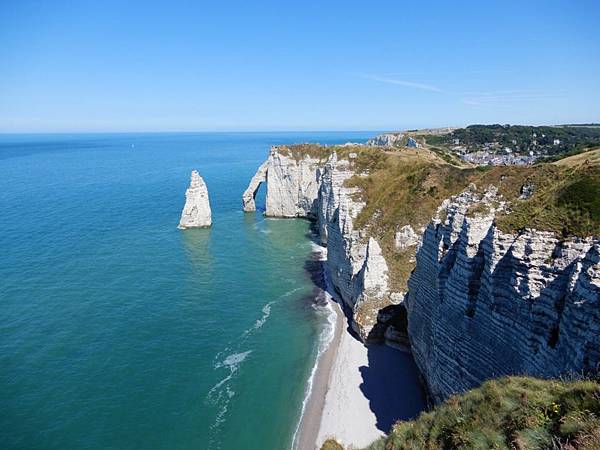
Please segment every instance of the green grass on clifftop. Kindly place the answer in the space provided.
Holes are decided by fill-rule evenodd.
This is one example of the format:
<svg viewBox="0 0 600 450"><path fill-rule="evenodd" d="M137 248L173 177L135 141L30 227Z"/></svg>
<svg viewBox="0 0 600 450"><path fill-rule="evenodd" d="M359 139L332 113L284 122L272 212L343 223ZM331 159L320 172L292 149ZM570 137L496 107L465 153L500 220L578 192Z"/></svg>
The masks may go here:
<svg viewBox="0 0 600 450"><path fill-rule="evenodd" d="M383 147L374 147L357 144L358 145L335 145L325 146L317 144L295 144L293 145L278 146L278 150L280 154L293 158L298 161L308 157L324 162L335 152L339 159L345 159L350 161L357 173L367 170L375 170L385 168L387 157ZM350 158L351 153L353 157Z"/></svg>
<svg viewBox="0 0 600 450"><path fill-rule="evenodd" d="M527 450L542 449L595 450L600 449L600 384L594 381L571 381L543 380L526 377L505 377L495 380L487 381L483 385L460 396L454 396L431 411L423 413L415 420L395 423L389 436L370 445L367 450L478 449L514 449Z"/></svg>
<svg viewBox="0 0 600 450"><path fill-rule="evenodd" d="M497 224L500 229L513 232L527 227L552 232L564 236L600 236L600 150L594 150L551 164L544 164L520 170L526 178L519 186L526 182L535 185L535 191L529 200L519 200L515 187L502 193L511 203L510 213L501 215L497 220Z"/></svg>

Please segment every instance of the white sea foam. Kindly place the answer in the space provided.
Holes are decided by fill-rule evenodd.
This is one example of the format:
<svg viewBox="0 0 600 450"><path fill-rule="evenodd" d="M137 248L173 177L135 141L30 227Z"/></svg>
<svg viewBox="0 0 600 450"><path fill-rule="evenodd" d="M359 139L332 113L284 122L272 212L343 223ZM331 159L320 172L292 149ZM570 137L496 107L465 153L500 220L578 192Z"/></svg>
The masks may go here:
<svg viewBox="0 0 600 450"><path fill-rule="evenodd" d="M241 339L245 339L250 335L262 327L267 321L271 313L271 309L272 305L289 296L300 290L302 288L298 287L291 290L282 295L275 300L269 302L262 307L262 316L258 319L256 321L253 326L243 332Z"/></svg>
<svg viewBox="0 0 600 450"><path fill-rule="evenodd" d="M232 381L242 364L252 352L252 350L243 351L239 351L240 347L244 344L251 335L262 327L267 321L271 314L273 305L301 290L302 286L290 290L275 299L262 306L262 316L256 320L252 326L243 332L241 336L222 350L215 356L213 366L214 370L229 369L229 373L212 387L209 391L206 397L206 401L211 404L219 407L215 418L215 422L211 425L211 436L208 443L208 448L211 449L215 448L219 428L225 421L230 401L235 395L235 391L231 388Z"/></svg>
<svg viewBox="0 0 600 450"><path fill-rule="evenodd" d="M229 381L232 378L239 368L240 364L253 352L250 350L245 352L235 353L227 356L223 361L217 362L214 366L215 369L223 368L224 367L228 368L230 372L226 377L221 380L210 389L207 398L210 400L218 399L221 395L221 392L219 392L219 388Z"/></svg>
<svg viewBox="0 0 600 450"><path fill-rule="evenodd" d="M301 290L303 287L298 287L286 292L274 300L269 302L262 307L262 316L256 320L252 326L243 332L239 338L235 340L235 348L239 348L242 343L246 341L248 337L261 328L267 321L271 313L272 306L287 297ZM230 341L229 345L219 352L214 359L214 368L218 368L223 354L228 353L232 351L232 346Z"/></svg>
<svg viewBox="0 0 600 450"><path fill-rule="evenodd" d="M262 307L263 316L255 322L254 328L255 330L261 328L267 320L270 315L271 311L271 306L273 302L270 302L265 305Z"/></svg>
<svg viewBox="0 0 600 450"><path fill-rule="evenodd" d="M213 448L215 438L218 429L225 419L231 399L235 396L235 392L231 387L229 383L239 369L242 364L252 352L252 349L244 352L234 353L229 355L221 361L217 362L214 367L217 369L225 368L229 370L228 374L211 388L208 393L206 399L208 403L219 407L214 423L211 426L211 436L208 444L208 448Z"/></svg>
<svg viewBox="0 0 600 450"><path fill-rule="evenodd" d="M250 350L248 351L232 354L225 358L222 363L222 366L226 366L233 370L237 370L237 368L241 362L243 362L252 351Z"/></svg>
<svg viewBox="0 0 600 450"><path fill-rule="evenodd" d="M272 234L272 230L269 229L265 227L265 225L261 223L258 223L253 226L253 229L261 233L266 234Z"/></svg>

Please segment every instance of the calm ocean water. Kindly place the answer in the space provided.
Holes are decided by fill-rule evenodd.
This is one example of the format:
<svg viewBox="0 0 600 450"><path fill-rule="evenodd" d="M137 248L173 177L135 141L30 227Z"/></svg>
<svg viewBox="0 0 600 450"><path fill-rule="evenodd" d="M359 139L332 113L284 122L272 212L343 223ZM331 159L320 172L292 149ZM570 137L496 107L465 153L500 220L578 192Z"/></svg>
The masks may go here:
<svg viewBox="0 0 600 450"><path fill-rule="evenodd" d="M283 449L290 446L325 317L313 304L313 286L304 265L311 251L307 221L264 219L260 213L244 214L241 210L241 193L272 144L308 141L326 143L366 140L373 133L183 133L177 134L41 135L0 136L0 448L5 449ZM196 167L208 184L213 212L213 229L183 231L176 229L190 173Z"/></svg>

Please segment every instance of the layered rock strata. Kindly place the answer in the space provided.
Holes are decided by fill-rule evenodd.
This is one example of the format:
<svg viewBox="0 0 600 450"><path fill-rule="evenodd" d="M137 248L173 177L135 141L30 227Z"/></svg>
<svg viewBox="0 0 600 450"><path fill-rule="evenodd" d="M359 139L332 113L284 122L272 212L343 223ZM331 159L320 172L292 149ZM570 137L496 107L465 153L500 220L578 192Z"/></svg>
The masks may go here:
<svg viewBox="0 0 600 450"><path fill-rule="evenodd" d="M452 394L475 387L485 380L508 374L525 374L541 377L555 377L569 373L597 372L600 362L600 242L598 238L576 239L559 239L551 233L529 229L517 234L503 233L494 224L495 209L492 201L484 214L468 215L469 207L486 203L494 194L493 190L482 197L469 190L445 202L424 233L421 246L416 256L416 267L410 279L406 305L408 312L408 329L413 354L434 399L439 402Z"/></svg>
<svg viewBox="0 0 600 450"><path fill-rule="evenodd" d="M190 184L186 192L186 201L181 216L178 228L182 229L211 227L212 222L211 211L207 187L203 179L195 169L191 174Z"/></svg>

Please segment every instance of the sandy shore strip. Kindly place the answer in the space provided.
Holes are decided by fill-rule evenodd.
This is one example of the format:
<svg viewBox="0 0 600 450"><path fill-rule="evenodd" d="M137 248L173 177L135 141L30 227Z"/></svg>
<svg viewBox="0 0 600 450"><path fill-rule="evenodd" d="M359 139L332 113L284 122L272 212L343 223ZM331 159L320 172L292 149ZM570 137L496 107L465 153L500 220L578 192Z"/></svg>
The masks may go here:
<svg viewBox="0 0 600 450"><path fill-rule="evenodd" d="M329 299L336 314L335 333L328 347L321 355L317 363L317 367L313 381L312 390L305 408L299 427L295 450L314 450L316 447L316 442L319 429L329 383L329 379L336 357L341 337L345 332L345 319L340 307L333 300Z"/></svg>
<svg viewBox="0 0 600 450"><path fill-rule="evenodd" d="M370 402L361 389L363 382L362 371L369 366L368 347L351 335L347 328L346 320L344 318L344 329L339 341L336 357L330 374L329 381L316 442L318 449L327 438L334 438L345 447L352 445L357 448L365 447L385 434L377 428L377 418L370 407Z"/></svg>
<svg viewBox="0 0 600 450"><path fill-rule="evenodd" d="M335 335L328 349L322 354L318 364L311 392L300 426L296 449L301 450L317 450L327 438L334 438L345 447L363 448L385 434L396 420L407 420L417 416L425 405L424 397L420 385L418 371L410 355L383 345L374 345L366 346L350 333L346 318L337 303L333 305L337 315Z"/></svg>

